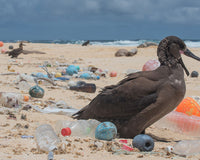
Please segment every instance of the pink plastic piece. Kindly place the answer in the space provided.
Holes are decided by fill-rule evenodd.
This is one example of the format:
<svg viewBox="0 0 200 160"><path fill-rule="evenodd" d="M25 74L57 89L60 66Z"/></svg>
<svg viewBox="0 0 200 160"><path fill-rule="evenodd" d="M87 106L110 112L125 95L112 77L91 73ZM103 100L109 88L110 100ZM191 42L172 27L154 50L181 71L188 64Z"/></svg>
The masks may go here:
<svg viewBox="0 0 200 160"><path fill-rule="evenodd" d="M143 66L142 72L143 71L152 71L156 69L160 66L160 62L157 60L150 60L146 62Z"/></svg>

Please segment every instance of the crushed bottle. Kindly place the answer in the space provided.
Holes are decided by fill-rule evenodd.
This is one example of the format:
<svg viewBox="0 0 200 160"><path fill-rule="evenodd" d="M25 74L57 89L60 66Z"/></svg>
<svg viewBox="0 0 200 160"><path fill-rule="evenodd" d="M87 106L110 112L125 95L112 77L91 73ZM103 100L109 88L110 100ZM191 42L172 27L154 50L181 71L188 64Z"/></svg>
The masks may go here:
<svg viewBox="0 0 200 160"><path fill-rule="evenodd" d="M42 124L44 125L40 125L36 130L35 135L38 148L40 150L48 152L52 151L58 148L57 147L57 146L60 141L55 132L51 126L52 125L46 124Z"/></svg>

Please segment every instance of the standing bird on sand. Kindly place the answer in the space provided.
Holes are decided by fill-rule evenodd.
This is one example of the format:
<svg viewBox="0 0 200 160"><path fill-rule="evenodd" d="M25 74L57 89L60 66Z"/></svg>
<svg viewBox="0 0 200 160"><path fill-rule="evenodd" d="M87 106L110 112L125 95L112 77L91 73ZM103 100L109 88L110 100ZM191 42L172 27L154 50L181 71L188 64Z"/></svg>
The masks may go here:
<svg viewBox="0 0 200 160"><path fill-rule="evenodd" d="M10 58L16 58L20 55L19 54L23 53L23 48L24 44L21 42L20 41L19 48L15 49L11 50L13 51L8 52L8 55L12 57Z"/></svg>
<svg viewBox="0 0 200 160"><path fill-rule="evenodd" d="M110 121L114 123L117 127L118 132L121 137L132 138L140 133L144 133L146 128L170 112L181 102L184 97L186 89L184 78L184 69L188 77L189 73L184 64L181 57L181 54L184 54L197 60L200 61L200 58L196 56L188 49L183 41L177 37L173 36L170 36L163 39L160 43L157 50L157 55L161 64L160 67L153 71L146 71L129 74L126 78L121 81L116 85L106 86L89 104L73 115L73 118L78 119L95 119L101 121Z"/></svg>

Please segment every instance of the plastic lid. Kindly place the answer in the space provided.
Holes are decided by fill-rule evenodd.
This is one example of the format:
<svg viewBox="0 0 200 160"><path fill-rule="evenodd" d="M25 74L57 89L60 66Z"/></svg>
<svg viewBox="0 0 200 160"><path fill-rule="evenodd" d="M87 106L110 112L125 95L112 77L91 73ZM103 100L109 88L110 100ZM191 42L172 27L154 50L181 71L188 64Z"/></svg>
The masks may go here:
<svg viewBox="0 0 200 160"><path fill-rule="evenodd" d="M71 130L68 126L67 128L63 128L61 131L61 133L63 136L67 136L71 135Z"/></svg>

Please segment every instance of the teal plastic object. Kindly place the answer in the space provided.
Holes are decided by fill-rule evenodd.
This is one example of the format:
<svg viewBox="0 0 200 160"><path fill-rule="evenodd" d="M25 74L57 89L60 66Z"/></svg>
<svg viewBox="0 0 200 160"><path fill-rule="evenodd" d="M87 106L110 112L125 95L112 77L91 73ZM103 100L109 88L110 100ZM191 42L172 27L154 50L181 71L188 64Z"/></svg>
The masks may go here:
<svg viewBox="0 0 200 160"><path fill-rule="evenodd" d="M44 94L44 89L40 87L37 85L34 86L29 89L29 93L31 97L38 98L43 98Z"/></svg>
<svg viewBox="0 0 200 160"><path fill-rule="evenodd" d="M88 73L82 73L80 76L80 78L87 79L91 79L92 78L90 74Z"/></svg>
<svg viewBox="0 0 200 160"><path fill-rule="evenodd" d="M77 74L78 72L78 68L76 66L72 65L71 65L67 67L66 72L67 74L72 76L73 74Z"/></svg>
<svg viewBox="0 0 200 160"><path fill-rule="evenodd" d="M104 122L100 123L97 127L95 131L95 138L101 140L105 140L109 141L115 138L116 138L117 134L117 129L115 125L111 122Z"/></svg>

